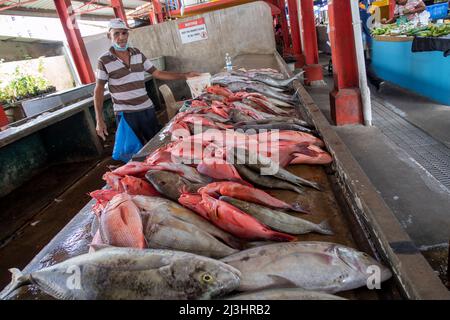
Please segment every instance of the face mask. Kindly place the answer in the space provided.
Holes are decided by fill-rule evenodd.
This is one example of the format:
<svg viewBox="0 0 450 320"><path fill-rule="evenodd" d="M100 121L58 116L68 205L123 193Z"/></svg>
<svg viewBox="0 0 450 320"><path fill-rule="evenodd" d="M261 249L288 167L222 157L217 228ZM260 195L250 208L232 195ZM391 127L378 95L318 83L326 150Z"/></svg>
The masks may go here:
<svg viewBox="0 0 450 320"><path fill-rule="evenodd" d="M117 43L113 42L113 46L115 50L120 51L127 51L128 49L128 43L124 46L126 47L120 47Z"/></svg>

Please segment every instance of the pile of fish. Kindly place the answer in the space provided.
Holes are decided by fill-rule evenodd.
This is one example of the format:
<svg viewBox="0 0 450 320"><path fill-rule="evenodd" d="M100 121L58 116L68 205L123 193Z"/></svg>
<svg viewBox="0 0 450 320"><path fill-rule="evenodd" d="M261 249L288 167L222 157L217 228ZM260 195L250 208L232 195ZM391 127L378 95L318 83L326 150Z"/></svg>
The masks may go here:
<svg viewBox="0 0 450 320"><path fill-rule="evenodd" d="M143 162L132 161L103 175L108 188L94 191L90 194L96 201L93 207L92 242L88 253L28 274L12 269L13 281L0 295L3 299L20 286L33 284L57 299L207 299L216 298L239 299L342 299L332 294L366 285L369 267L378 266L382 282L391 276L390 271L374 259L354 249L330 242L294 242L298 235L313 232L324 235L334 234L327 221L316 224L305 218L313 212L302 203L284 201L269 194L266 189L281 189L304 195L321 191L322 187L316 182L292 174L286 167L295 164L322 165L331 163L332 158L323 148L324 144L311 125L294 114L294 104L298 103L290 85L299 75L287 79L272 69L241 70L213 75L212 84L201 96L187 102L166 128L164 134L170 136L170 141L147 155ZM242 292L237 295L229 296L233 292Z"/></svg>

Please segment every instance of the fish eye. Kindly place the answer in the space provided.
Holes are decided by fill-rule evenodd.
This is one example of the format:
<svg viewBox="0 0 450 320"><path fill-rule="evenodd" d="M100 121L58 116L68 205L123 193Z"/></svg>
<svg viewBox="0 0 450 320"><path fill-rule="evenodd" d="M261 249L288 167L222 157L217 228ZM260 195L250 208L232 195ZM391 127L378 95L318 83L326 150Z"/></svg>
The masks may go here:
<svg viewBox="0 0 450 320"><path fill-rule="evenodd" d="M211 274L207 273L203 273L201 276L201 282L209 284L213 282L214 282L214 278Z"/></svg>

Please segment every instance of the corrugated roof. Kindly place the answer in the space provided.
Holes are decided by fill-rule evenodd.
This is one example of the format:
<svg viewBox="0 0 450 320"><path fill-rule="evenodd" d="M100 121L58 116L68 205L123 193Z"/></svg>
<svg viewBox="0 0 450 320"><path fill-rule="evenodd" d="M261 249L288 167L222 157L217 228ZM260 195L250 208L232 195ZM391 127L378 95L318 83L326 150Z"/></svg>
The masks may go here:
<svg viewBox="0 0 450 320"><path fill-rule="evenodd" d="M4 14L8 14L8 11L13 12L17 12L18 8L22 11L29 11L30 13L39 11L44 12L56 11L55 6L53 0L38 0L31 2L25 3L30 0L20 0L20 2L24 2L24 4L17 8L16 7L2 11L0 12ZM112 17L114 15L113 11L111 7L106 7L99 9L83 14L89 16L105 16L105 19ZM122 2L126 12L131 11L142 5L147 3L150 1L134 0L122 0ZM79 8L90 0L84 0L82 1L72 1L72 5L75 10ZM14 0L14 1L2 3L0 6L0 8L9 6L19 1L19 0ZM108 0L98 0L97 4L105 5L109 6L111 2ZM82 10L86 10L95 6L91 5L89 6L85 6Z"/></svg>

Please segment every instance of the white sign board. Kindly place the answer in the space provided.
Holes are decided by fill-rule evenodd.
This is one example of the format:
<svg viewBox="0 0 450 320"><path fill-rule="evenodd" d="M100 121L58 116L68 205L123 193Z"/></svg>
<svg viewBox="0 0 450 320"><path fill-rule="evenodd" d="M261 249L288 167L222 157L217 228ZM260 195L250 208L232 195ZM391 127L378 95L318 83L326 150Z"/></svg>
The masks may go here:
<svg viewBox="0 0 450 320"><path fill-rule="evenodd" d="M178 24L178 28L180 33L181 40L183 44L189 43L197 41L204 40L208 38L205 22L204 18L200 18L198 19L184 22Z"/></svg>

